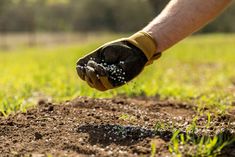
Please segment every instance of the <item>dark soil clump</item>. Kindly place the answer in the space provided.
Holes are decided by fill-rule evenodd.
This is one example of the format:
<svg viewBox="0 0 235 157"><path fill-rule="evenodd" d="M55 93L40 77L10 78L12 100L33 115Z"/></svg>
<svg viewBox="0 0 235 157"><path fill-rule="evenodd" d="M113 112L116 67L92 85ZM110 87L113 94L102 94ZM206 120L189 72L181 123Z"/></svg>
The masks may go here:
<svg viewBox="0 0 235 157"><path fill-rule="evenodd" d="M60 104L56 104L41 102L35 109L31 109L24 113L17 113L6 118L1 117L0 128L0 148L1 156L9 156L46 155L51 154L54 156L92 156L150 156L151 152L151 142L154 141L157 152L156 156L170 156L168 149L167 144L172 136L174 129L178 129L184 132L187 126L191 123L195 113L192 106L180 103L143 98L125 98L125 97L110 99L92 99L84 97L79 97L74 100L65 102ZM225 119L217 118L213 121L215 124L213 128L205 130L198 130L198 137L204 131L205 134L213 136L219 130L226 128L231 117L225 117ZM225 153L230 156L235 155L230 153L235 147L231 145ZM207 121L201 117L198 121L198 125L203 126ZM229 133L235 131L234 126L230 127Z"/></svg>

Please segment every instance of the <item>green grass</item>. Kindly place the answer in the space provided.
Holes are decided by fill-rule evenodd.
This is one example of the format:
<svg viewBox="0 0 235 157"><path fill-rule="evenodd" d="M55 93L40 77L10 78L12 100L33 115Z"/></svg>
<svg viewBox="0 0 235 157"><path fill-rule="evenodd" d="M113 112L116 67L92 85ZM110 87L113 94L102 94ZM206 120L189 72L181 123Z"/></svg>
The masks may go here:
<svg viewBox="0 0 235 157"><path fill-rule="evenodd" d="M193 134L187 133L189 132L184 133L180 133L179 129L173 133L173 134L171 139L168 145L169 152L171 153L175 156L181 157L182 156L190 156L199 157L204 156L213 157L218 156L221 152L222 149L231 144L235 142L235 138L234 137L230 137L226 139L225 140L225 135L221 133L215 136L211 137L204 135L200 137L197 137Z"/></svg>
<svg viewBox="0 0 235 157"><path fill-rule="evenodd" d="M195 36L189 38L178 44L164 53L162 58L146 68L144 72L136 79L132 82L118 89L105 92L99 92L91 88L78 78L76 74L75 65L77 59L106 41L116 38L118 36L110 36L100 39L96 42L66 46L62 46L47 48L38 47L34 48L22 48L18 50L12 50L8 51L0 50L0 110L5 116L14 111L23 110L35 103L35 98L38 93L52 97L53 100L60 101L74 98L78 96L103 97L111 97L119 94L134 95L144 93L149 96L160 95L162 99L166 98L170 98L182 101L189 101L197 104L202 109L205 107L210 107L221 112L225 112L235 99L234 90L235 75L234 71L235 63L235 35L228 35L216 34L218 35Z"/></svg>
<svg viewBox="0 0 235 157"><path fill-rule="evenodd" d="M235 63L235 35L226 35L219 34L213 35L194 36L187 39L165 52L160 60L156 61L153 65L147 67L143 73L135 80L120 88L106 92L100 92L90 88L87 84L79 79L76 74L75 65L77 59L106 41L120 37L119 35L109 36L89 43L46 48L41 47L29 48L21 48L17 50L0 51L0 112L6 116L13 112L20 110L25 112L29 106L35 105L37 100L40 95L50 97L55 101L61 101L74 98L78 96L101 97L112 97L120 94L131 95L145 94L148 96L160 95L160 99L170 99L192 103L198 106L197 110L198 115L203 114L207 115L208 122L206 127L209 127L211 119L211 113L226 113L235 101L235 75L234 71ZM198 156L214 156L234 139L224 141L218 136L210 137L202 137L195 139L189 134L183 134L178 131L175 131L169 143L169 151L176 156L180 156L188 149L193 149L189 155ZM158 123L155 129L164 129L168 127L164 124ZM156 152L154 142L150 145L152 149L151 156L155 156ZM120 115L121 120L129 119L130 115ZM192 122L189 129L194 131L197 126ZM207 112L203 112L204 108L208 108Z"/></svg>

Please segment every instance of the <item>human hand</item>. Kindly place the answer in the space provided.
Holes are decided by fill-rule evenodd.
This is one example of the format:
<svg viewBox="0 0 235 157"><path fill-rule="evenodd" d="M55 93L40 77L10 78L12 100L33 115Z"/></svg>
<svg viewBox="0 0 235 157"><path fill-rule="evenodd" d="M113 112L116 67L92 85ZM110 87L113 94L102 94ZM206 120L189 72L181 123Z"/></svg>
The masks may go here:
<svg viewBox="0 0 235 157"><path fill-rule="evenodd" d="M97 49L86 56L78 60L76 69L78 74L80 78L87 82L90 87L95 88L101 91L103 91L121 86L132 80L134 78L142 71L145 66L161 56L161 53L156 53L156 45L153 40L146 34L142 32L138 32L129 38L125 38L114 41L106 44Z"/></svg>

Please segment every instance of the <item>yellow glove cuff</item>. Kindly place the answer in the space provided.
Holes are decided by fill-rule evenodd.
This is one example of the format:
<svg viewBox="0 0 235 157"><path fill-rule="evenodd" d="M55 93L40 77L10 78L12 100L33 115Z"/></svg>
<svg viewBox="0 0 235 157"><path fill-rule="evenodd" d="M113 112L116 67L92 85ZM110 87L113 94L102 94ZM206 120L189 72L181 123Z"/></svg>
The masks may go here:
<svg viewBox="0 0 235 157"><path fill-rule="evenodd" d="M126 40L132 44L137 47L144 53L148 60L147 65L152 63L155 59L158 59L161 55L161 53L157 53L157 44L153 38L147 33L142 31L136 33L135 34L128 38Z"/></svg>

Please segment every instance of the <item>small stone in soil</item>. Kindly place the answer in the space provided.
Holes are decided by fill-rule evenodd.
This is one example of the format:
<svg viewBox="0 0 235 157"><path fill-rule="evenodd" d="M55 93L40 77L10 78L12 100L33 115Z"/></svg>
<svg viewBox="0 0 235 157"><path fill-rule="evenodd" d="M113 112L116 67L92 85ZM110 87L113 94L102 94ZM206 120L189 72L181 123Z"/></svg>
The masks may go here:
<svg viewBox="0 0 235 157"><path fill-rule="evenodd" d="M35 132L34 137L35 135L35 140L39 140L42 139L43 136L41 136L43 135L38 132Z"/></svg>

